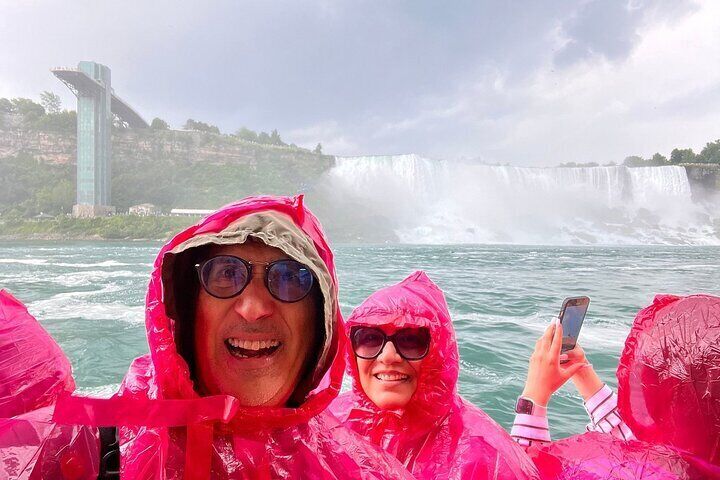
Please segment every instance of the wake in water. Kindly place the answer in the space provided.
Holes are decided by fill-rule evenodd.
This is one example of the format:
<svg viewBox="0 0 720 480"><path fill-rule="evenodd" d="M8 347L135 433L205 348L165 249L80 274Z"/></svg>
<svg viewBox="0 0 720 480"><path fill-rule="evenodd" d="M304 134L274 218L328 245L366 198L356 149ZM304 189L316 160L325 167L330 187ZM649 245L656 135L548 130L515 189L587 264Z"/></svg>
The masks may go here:
<svg viewBox="0 0 720 480"><path fill-rule="evenodd" d="M720 244L718 219L714 219L708 206L694 202L685 168L676 166L635 168L621 166L577 168L527 168L429 160L416 155L338 157L336 166L326 175L315 193L336 207L330 218L344 218L347 223L354 222L386 232L389 240L423 244L474 243L540 244L679 244L712 245Z"/></svg>

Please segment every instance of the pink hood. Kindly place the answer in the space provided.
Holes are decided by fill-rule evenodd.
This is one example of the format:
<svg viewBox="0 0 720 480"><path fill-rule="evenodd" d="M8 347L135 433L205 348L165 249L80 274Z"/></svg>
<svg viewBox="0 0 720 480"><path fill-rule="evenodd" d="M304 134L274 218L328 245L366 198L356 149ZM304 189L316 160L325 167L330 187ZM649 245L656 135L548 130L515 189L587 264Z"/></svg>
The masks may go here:
<svg viewBox="0 0 720 480"><path fill-rule="evenodd" d="M122 476L133 479L227 478L238 479L303 478L329 479L404 478L409 474L398 462L342 426L325 409L338 394L344 370L343 354L345 338L338 302L338 290L332 253L317 220L303 205L303 198L261 196L248 198L224 207L176 236L161 249L154 264L146 300L146 326L150 353L133 361L116 398L108 400L73 399L62 406L62 417L77 422L124 425L120 434ZM178 351L180 324L176 322L186 291L175 286L194 273L191 262L193 249L202 245L243 243L249 236L279 249L310 267L318 282L324 299L323 315L316 320L324 325L325 336L316 367L303 381L302 399L297 408L241 407L236 399L225 395L201 397L194 390L188 363Z"/></svg>
<svg viewBox="0 0 720 480"><path fill-rule="evenodd" d="M338 335L343 326L337 298L337 282L332 253L316 218L303 206L302 197L248 197L224 207L176 236L161 249L155 261L146 299L146 327L150 352L149 360L152 367L142 372L143 380L135 384L139 372L131 369L121 389L121 395L134 395L139 389L155 398L168 399L200 398L194 388L187 363L176 349L174 315L176 296L169 283L174 274L173 268L177 267L179 254L202 245L243 243L247 237L254 237L283 251L297 260L303 248L311 249L316 264L309 265L322 285L324 280L326 339L320 365L314 375L312 393L299 408L238 408L231 422L234 428L244 428L248 419L252 419L252 429L257 428L259 424L269 426L286 426L305 421L322 411L337 394L341 383L344 366L342 355L336 355L339 339L344 339L344 335ZM326 382L319 388L321 379L327 374ZM141 358L135 361L148 365L148 361ZM293 235L303 237L292 241L288 238ZM283 218L289 225L279 225ZM190 270L182 273L195 274Z"/></svg>
<svg viewBox="0 0 720 480"><path fill-rule="evenodd" d="M544 478L563 480L567 479L588 480L633 478L659 480L703 480L720 478L720 340L720 298L708 295L693 295L685 297L658 295L652 304L638 313L624 347L617 370L618 386L618 405L622 418L639 440L625 442L607 434L587 433L547 444L534 445L528 451Z"/></svg>
<svg viewBox="0 0 720 480"><path fill-rule="evenodd" d="M59 346L28 311L25 306L6 291L0 289L0 478L20 478L34 480L55 478L94 479L98 476L99 448L96 428L56 424L52 420L54 405L58 397L76 389L69 361Z"/></svg>
<svg viewBox="0 0 720 480"><path fill-rule="evenodd" d="M655 298L653 304L639 312L628 337L617 369L618 387L618 405L623 418L639 440L668 445L685 450L720 467L720 298L709 295L694 295L683 297L660 295Z"/></svg>
<svg viewBox="0 0 720 480"><path fill-rule="evenodd" d="M6 291L0 289L0 417L11 417L53 404L59 394L65 391L73 391L75 386L69 361L55 341L28 312L25 306Z"/></svg>
<svg viewBox="0 0 720 480"><path fill-rule="evenodd" d="M391 324L397 328L412 327L425 327L430 330L432 339L429 353L423 360L415 394L405 409L396 411L381 410L366 396L360 385L354 353L347 341L348 372L352 378L352 391L341 395L330 408L344 424L394 455L418 478L498 478L503 479L536 478L537 474L532 463L525 453L500 426L481 410L463 399L457 392L459 368L459 354L453 326L443 292L422 272L415 272L400 283L375 292L355 310L347 321L347 329L356 325L377 326Z"/></svg>

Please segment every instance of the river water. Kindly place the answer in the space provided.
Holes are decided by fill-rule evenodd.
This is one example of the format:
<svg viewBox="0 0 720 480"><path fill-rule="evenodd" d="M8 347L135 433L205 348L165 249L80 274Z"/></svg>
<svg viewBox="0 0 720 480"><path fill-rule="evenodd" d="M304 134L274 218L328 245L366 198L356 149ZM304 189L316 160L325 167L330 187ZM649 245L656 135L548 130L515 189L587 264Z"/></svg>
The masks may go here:
<svg viewBox="0 0 720 480"><path fill-rule="evenodd" d="M461 245L404 245L382 246L337 245L335 250L341 289L341 307L346 316L369 294L381 287L401 280L415 269L423 269L445 291L457 332L461 355L460 392L508 429L512 421L514 401L523 386L528 358L537 337L557 312L564 296L588 295L592 300L580 340L600 376L610 385L616 387L615 368L635 313L650 302L656 293L687 294L701 292L720 294L720 246L654 246L574 247ZM155 242L0 242L0 286L26 303L29 309L58 341L73 364L77 386L82 393L107 396L116 389L132 359L147 352L144 327L144 298L151 265L162 244ZM554 396L550 406L551 431L555 439L584 431L586 416L570 382Z"/></svg>

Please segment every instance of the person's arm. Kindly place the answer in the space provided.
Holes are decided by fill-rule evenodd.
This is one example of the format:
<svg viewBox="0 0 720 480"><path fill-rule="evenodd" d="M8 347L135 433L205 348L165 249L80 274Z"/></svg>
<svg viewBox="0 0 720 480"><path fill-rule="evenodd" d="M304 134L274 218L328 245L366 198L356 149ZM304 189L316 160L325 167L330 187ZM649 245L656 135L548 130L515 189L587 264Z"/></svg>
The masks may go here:
<svg viewBox="0 0 720 480"><path fill-rule="evenodd" d="M536 343L535 349L530 358L526 383L521 398L531 400L534 405L531 413L517 413L511 431L512 438L521 445L527 447L536 442L547 442L551 441L546 411L546 407L552 394L577 372L586 365L587 361L571 360L564 364L560 364L560 360L565 359L566 355L561 356L562 338L562 326L555 320Z"/></svg>
<svg viewBox="0 0 720 480"><path fill-rule="evenodd" d="M630 440L635 438L632 432L622 419L617 407L617 397L610 387L605 385L594 370L591 364L587 363L586 367L578 371L571 379L583 399L585 408L591 421L587 426L586 430L610 434L617 438L624 440ZM584 350L578 345L567 354L576 361L586 361Z"/></svg>

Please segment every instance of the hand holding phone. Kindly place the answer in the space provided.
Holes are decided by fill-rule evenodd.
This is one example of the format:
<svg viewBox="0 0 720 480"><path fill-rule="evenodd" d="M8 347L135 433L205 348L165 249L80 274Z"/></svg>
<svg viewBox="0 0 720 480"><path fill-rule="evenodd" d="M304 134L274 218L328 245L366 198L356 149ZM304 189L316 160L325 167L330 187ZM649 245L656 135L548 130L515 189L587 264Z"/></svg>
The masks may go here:
<svg viewBox="0 0 720 480"><path fill-rule="evenodd" d="M590 299L584 295L579 297L572 297L566 298L563 302L559 316L559 321L563 328L562 347L560 352L566 352L573 349L575 346L589 305Z"/></svg>
<svg viewBox="0 0 720 480"><path fill-rule="evenodd" d="M527 377L522 397L530 399L537 405L546 405L552 394L581 369L588 365L586 361L572 361L565 367L559 359L562 343L561 327L553 321L546 329L544 333L537 342L529 361ZM575 352L567 354L572 357Z"/></svg>

